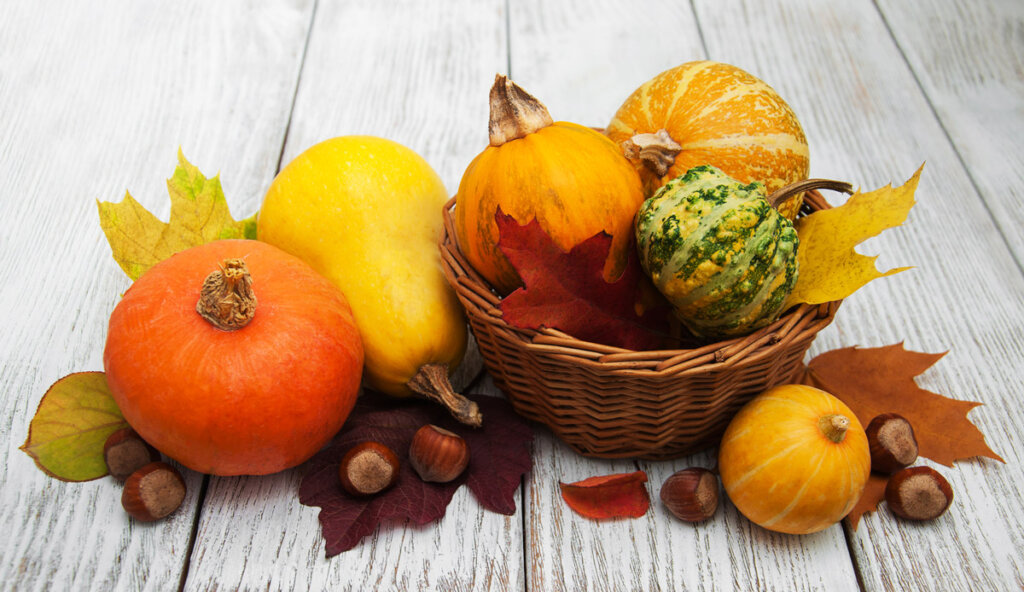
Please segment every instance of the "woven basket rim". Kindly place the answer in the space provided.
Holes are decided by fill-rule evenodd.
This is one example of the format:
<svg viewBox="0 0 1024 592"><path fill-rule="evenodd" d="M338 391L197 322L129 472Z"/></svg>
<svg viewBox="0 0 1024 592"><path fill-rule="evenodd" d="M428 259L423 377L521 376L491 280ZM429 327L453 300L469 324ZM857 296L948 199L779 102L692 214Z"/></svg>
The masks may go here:
<svg viewBox="0 0 1024 592"><path fill-rule="evenodd" d="M690 348L636 351L578 339L554 328L524 329L513 327L501 319L500 298L486 281L468 263L458 246L453 217L456 200L453 196L444 206L444 232L440 246L444 271L449 281L463 298L468 314L477 315L511 335L520 348L553 355L604 371L620 372L633 376L642 375L701 373L705 364L714 363L721 367L752 356L769 355L774 347L783 347L807 333L816 333L831 323L841 301L834 301L817 305L801 304L789 310L773 323L750 334ZM803 214L832 207L818 191L808 191L804 199Z"/></svg>

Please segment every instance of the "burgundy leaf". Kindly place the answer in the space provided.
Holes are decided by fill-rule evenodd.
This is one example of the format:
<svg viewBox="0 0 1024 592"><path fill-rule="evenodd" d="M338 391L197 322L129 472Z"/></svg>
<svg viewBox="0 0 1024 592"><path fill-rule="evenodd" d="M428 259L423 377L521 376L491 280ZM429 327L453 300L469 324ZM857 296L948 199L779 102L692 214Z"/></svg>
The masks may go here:
<svg viewBox="0 0 1024 592"><path fill-rule="evenodd" d="M456 422L438 405L418 399L393 399L369 392L361 397L341 432L332 443L309 461L299 489L299 499L302 504L321 507L319 518L329 557L352 548L365 536L371 533L382 523L408 521L421 525L442 518L456 490L465 482L483 508L509 515L515 513L515 499L523 475L532 468L532 429L502 397L470 396L478 404L485 419L482 428L470 428ZM455 481L446 484L424 483L408 464L408 448L417 429L429 422L453 431L466 439L470 449L470 462L465 472ZM353 445L368 440L377 441L391 448L402 461L398 480L393 487L375 496L355 497L342 490L338 476L340 460Z"/></svg>

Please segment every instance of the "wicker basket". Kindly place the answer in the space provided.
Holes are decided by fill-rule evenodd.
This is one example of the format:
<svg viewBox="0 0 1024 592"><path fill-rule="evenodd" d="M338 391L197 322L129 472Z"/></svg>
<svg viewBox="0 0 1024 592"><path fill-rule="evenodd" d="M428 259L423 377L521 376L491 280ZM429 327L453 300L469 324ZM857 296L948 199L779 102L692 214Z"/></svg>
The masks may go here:
<svg viewBox="0 0 1024 592"><path fill-rule="evenodd" d="M731 418L746 401L770 387L792 381L802 373L804 355L817 333L832 322L840 302L798 306L774 323L747 336L714 343L694 349L634 351L582 341L554 329L522 330L503 322L499 298L466 261L456 245L452 217L454 198L445 206L445 231L441 246L444 273L467 312L468 319L488 371L519 414L546 426L580 454L592 457L662 459L683 456L716 444ZM801 214L830 207L817 191L807 192Z"/></svg>

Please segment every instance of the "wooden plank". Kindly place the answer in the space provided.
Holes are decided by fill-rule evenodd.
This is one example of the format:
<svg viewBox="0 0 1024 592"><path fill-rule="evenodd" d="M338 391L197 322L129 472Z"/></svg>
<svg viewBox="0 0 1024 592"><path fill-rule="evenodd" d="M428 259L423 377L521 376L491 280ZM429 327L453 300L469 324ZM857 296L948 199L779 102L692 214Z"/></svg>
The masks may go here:
<svg viewBox="0 0 1024 592"><path fill-rule="evenodd" d="M120 487L109 478L82 484L58 482L43 475L17 447L25 440L30 419L47 387L63 375L80 370L101 370L107 316L130 283L112 259L97 220L95 199L119 201L127 188L148 208L165 217L170 209L164 180L173 172L179 145L190 160L211 176L220 168L230 207L239 215L253 212L257 190L272 177L282 142L312 4L305 1L264 3L261 11L246 10L245 1L140 3L116 0L95 2L4 2L0 12L0 182L0 322L5 336L0 342L0 439L9 444L0 449L0 532L0 588L24 590L174 589L183 572L202 477L186 471L189 493L183 508L171 519L147 526L130 522L119 505Z"/></svg>
<svg viewBox="0 0 1024 592"><path fill-rule="evenodd" d="M880 2L879 6L888 26L929 100L995 222L1014 254L1019 267L1024 265L1024 189L1009 181L1024 176L1024 122L1021 105L1024 94L1024 35L1024 3L1007 0L972 2L952 0L932 0L924 3Z"/></svg>
<svg viewBox="0 0 1024 592"><path fill-rule="evenodd" d="M686 61L704 59L704 52L691 8L684 3L660 0L645 3L641 9L634 3L611 0L588 2L570 0L563 2L512 2L510 18L511 77L547 106L554 120L566 120L589 126L604 127L627 96L641 84L658 73ZM660 29L652 31L651 24L657 22Z"/></svg>
<svg viewBox="0 0 1024 592"><path fill-rule="evenodd" d="M851 539L864 589L1005 589L1021 587L1022 562L1018 550L1024 546L1018 518L1024 514L1022 481L1020 432L1024 424L1016 394L1024 374L1020 361L1024 348L1023 281L1004 242L903 57L871 1L832 3L793 1L780 6L737 1L696 3L711 57L746 67L774 85L793 106L803 122L811 143L812 175L846 179L866 189L905 180L921 163L927 161L917 194L918 202L905 225L868 242L861 252L880 253L880 269L911 263L916 269L871 283L845 301L833 326L819 335L811 353L852 345L877 346L904 341L909 350L950 353L919 379L922 387L954 398L981 401L986 404L968 415L1009 465L983 459L959 463L953 468L937 467L951 482L957 499L941 520L919 525L897 521L886 508L867 517ZM960 69L947 71L950 86L964 89L981 66L967 53ZM1022 175L1012 159L999 159L985 169L1009 185L1020 184ZM931 24L957 17L953 5L932 4L925 13L915 4L916 18ZM971 10L989 14L998 3L971 3ZM991 81L997 95L1013 90ZM966 117L951 103L952 118Z"/></svg>
<svg viewBox="0 0 1024 592"><path fill-rule="evenodd" d="M284 155L285 163L314 143L338 135L367 134L386 137L412 148L433 165L453 193L465 166L487 143L487 92L495 74L506 65L504 3L499 0L484 3L468 0L436 4L408 1L390 3L363 1L318 4ZM423 527L388 524L351 550L327 560L317 518L319 509L300 505L296 497L302 469L257 479L212 479L201 520L186 589L205 589L214 584L225 589L415 589L502 590L523 588L522 515L508 517L483 510L464 487L457 492L442 521Z"/></svg>
<svg viewBox="0 0 1024 592"><path fill-rule="evenodd" d="M857 590L857 581L841 527L805 539L769 533L750 524L726 503L714 520L695 526L676 520L657 500L661 485L674 471L690 466L715 466L711 453L696 454L673 462L631 462L583 458L547 435L538 438L535 469L527 487L528 548L531 558L529 583L532 590L593 590L816 589ZM646 3L641 10L627 2L607 1L553 5L544 1L515 4L511 16L512 74L525 88L547 104L554 117L602 127L632 90L657 73L687 61L705 58L701 37L689 5L669 2ZM632 471L638 466L647 471L653 510L640 519L596 523L572 513L559 496L558 481L573 482L590 476Z"/></svg>

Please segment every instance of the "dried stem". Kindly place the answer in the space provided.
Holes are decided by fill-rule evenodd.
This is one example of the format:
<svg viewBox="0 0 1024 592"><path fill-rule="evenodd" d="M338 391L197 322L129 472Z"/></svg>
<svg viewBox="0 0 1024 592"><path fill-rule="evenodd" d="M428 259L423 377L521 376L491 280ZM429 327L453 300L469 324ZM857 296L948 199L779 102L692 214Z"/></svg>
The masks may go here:
<svg viewBox="0 0 1024 592"><path fill-rule="evenodd" d="M552 124L553 121L546 107L534 97L503 75L498 74L490 91L490 113L489 130L491 146L499 146L510 141L526 136Z"/></svg>
<svg viewBox="0 0 1024 592"><path fill-rule="evenodd" d="M621 144L625 156L631 160L639 160L649 169L659 177L665 176L675 160L676 155L682 150L681 146L673 140L666 130L662 129L655 133L648 133L636 134Z"/></svg>
<svg viewBox="0 0 1024 592"><path fill-rule="evenodd" d="M767 200L771 206L776 208L784 201L793 195L816 189L827 189L848 194L853 194L853 187L848 183L840 181L825 179L806 179L785 186L777 190L768 196Z"/></svg>
<svg viewBox="0 0 1024 592"><path fill-rule="evenodd" d="M411 390L432 400L439 403L449 410L453 417L462 423L474 427L480 427L482 423L482 416L476 403L455 392L448 377L448 368L446 364L431 363L421 367L418 372L407 384Z"/></svg>
<svg viewBox="0 0 1024 592"><path fill-rule="evenodd" d="M257 301L252 288L252 278L243 259L226 259L220 264L219 269L209 274L204 280L196 307L197 312L206 320L219 329L229 331L240 329L249 323L255 315Z"/></svg>
<svg viewBox="0 0 1024 592"><path fill-rule="evenodd" d="M829 414L821 417L818 422L818 427L827 438L833 442L838 443L842 442L846 433L850 426L850 420L842 414Z"/></svg>

